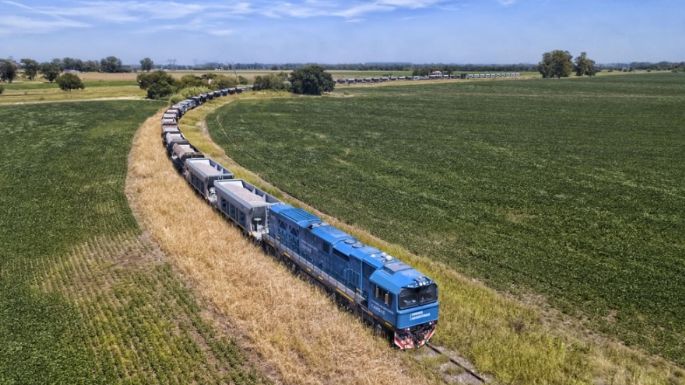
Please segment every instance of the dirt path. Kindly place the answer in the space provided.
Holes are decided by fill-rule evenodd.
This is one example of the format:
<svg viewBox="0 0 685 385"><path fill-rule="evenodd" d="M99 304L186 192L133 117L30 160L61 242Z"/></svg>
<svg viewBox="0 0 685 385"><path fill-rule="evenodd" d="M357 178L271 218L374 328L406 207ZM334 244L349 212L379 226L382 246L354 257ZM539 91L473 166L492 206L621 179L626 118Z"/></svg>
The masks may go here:
<svg viewBox="0 0 685 385"><path fill-rule="evenodd" d="M191 286L225 318L226 326L242 334L242 346L253 351L269 366L276 370L273 380L289 384L423 384L429 382L420 376L421 371L410 370L410 360L378 339L353 316L339 310L321 291L298 279L244 238L237 229L222 218L197 196L174 170L163 149L159 135L160 113L145 121L136 135L130 155L126 190L129 201L139 222L160 246Z"/></svg>

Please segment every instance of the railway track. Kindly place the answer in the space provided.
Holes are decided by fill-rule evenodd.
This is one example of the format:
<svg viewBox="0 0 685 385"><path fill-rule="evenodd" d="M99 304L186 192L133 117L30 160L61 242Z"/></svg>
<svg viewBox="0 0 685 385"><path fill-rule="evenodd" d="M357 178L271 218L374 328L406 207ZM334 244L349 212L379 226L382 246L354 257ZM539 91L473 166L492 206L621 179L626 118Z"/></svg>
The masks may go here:
<svg viewBox="0 0 685 385"><path fill-rule="evenodd" d="M439 355L446 357L448 360L448 366L456 367L458 374L454 374L453 370L445 367L441 367L441 371L443 372L444 378L447 383L451 383L475 385L486 384L490 382L487 378L477 373L466 360L458 358L441 348L429 342L425 346Z"/></svg>

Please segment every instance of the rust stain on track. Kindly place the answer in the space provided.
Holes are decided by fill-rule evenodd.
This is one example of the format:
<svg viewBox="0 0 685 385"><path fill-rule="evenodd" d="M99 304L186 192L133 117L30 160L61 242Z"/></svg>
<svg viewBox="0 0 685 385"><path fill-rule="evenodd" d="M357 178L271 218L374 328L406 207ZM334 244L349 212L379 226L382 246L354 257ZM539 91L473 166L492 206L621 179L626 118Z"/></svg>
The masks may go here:
<svg viewBox="0 0 685 385"><path fill-rule="evenodd" d="M282 266L266 255L198 197L175 171L167 158L160 139L160 113L145 121L136 135L130 155L126 191L130 204L140 224L160 246L183 277L203 299L218 312L226 325L242 335L237 337L241 344L278 373L271 376L272 380L289 384L423 384L429 381L407 367L407 360L401 357L402 353L392 350L351 315L339 310L320 290L294 277Z"/></svg>

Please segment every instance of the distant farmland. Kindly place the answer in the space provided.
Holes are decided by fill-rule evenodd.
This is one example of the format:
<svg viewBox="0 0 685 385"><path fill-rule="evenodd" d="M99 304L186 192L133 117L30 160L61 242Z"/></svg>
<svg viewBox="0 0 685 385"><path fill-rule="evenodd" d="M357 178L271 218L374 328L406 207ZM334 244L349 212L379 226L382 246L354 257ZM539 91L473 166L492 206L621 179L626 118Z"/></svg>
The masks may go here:
<svg viewBox="0 0 685 385"><path fill-rule="evenodd" d="M215 329L202 315L202 309L178 278L159 250L141 232L129 207L124 191L128 155L134 133L140 124L163 105L157 102L129 101L58 103L24 106L0 107L0 128L4 149L0 157L0 229L0 383L5 384L191 384L262 384L261 377L248 365L242 352L232 340Z"/></svg>
<svg viewBox="0 0 685 385"><path fill-rule="evenodd" d="M519 293L541 293L559 309L589 319L592 326L684 365L685 361L685 306L685 173L685 76L679 73L605 77L584 80L483 82L376 88L346 88L329 97L244 100L224 107L208 119L212 136L237 161L293 195L334 216L367 229L383 239L404 245L415 253L439 259L498 288Z"/></svg>

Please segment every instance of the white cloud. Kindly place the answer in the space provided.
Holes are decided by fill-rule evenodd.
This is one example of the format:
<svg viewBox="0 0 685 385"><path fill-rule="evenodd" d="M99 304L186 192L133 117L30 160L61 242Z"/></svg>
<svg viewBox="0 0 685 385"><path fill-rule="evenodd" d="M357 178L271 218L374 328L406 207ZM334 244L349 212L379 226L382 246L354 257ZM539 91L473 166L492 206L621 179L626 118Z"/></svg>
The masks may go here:
<svg viewBox="0 0 685 385"><path fill-rule="evenodd" d="M189 20L198 19L211 26L207 33L218 36L227 36L233 32L222 26L227 20L256 16L275 18L301 18L332 17L341 18L349 22L362 22L364 16L375 13L385 13L400 10L414 10L457 1L459 0L375 0L371 1L319 0L288 0L277 2L262 0L244 0L226 1L218 3L165 1L157 0L142 1L120 0L109 1L99 0L76 0L72 2L55 5L32 6L19 0L0 0L0 15L9 14L13 16L0 16L0 25L6 33L49 32L61 29L109 24L141 24L139 31L148 31L189 28L164 23L174 21L187 25ZM5 13L2 4L11 10ZM497 0L501 2L512 2L515 0Z"/></svg>
<svg viewBox="0 0 685 385"><path fill-rule="evenodd" d="M211 35L222 37L227 36L234 34L234 32L233 30L225 29L213 29L208 32Z"/></svg>
<svg viewBox="0 0 685 385"><path fill-rule="evenodd" d="M4 35L21 33L22 34L38 34L52 32L64 29L73 28L83 28L91 26L86 23L75 21L57 19L49 20L11 15L6 15L1 17L0 18L0 33Z"/></svg>

